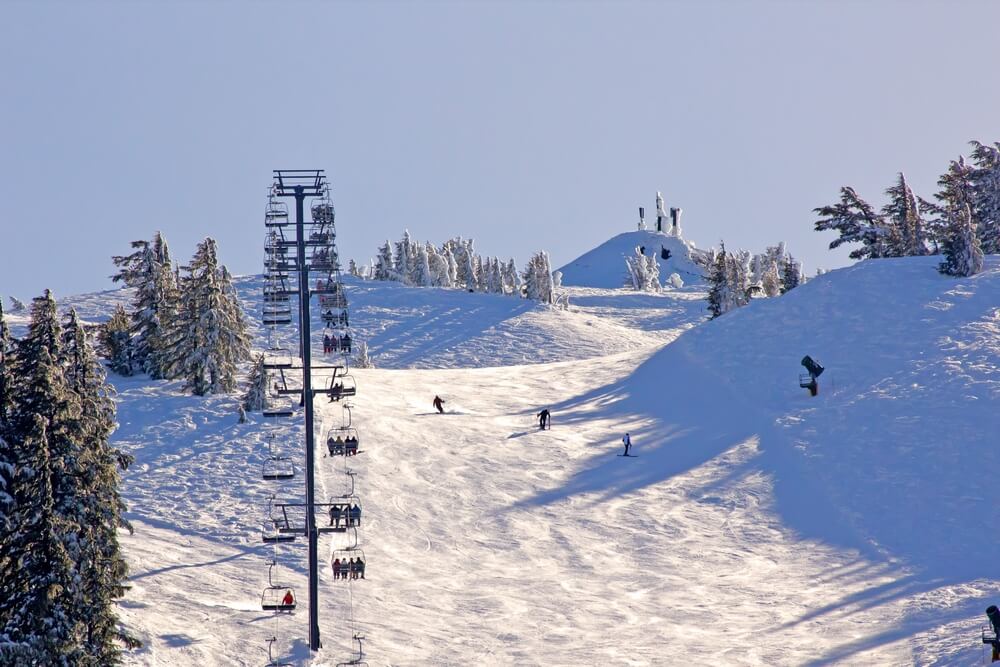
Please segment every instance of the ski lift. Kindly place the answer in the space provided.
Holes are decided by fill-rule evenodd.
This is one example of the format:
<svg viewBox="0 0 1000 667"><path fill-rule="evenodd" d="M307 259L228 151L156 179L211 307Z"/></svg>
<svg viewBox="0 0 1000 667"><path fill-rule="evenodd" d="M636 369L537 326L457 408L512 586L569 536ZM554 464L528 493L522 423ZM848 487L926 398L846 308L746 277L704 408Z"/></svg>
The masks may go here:
<svg viewBox="0 0 1000 667"><path fill-rule="evenodd" d="M279 586L274 583L272 577L272 572L277 563L273 560L269 562L268 571L268 586L262 591L261 600L261 609L267 611L291 611L295 609L297 601L293 588L286 586Z"/></svg>
<svg viewBox="0 0 1000 667"><path fill-rule="evenodd" d="M331 223L334 219L335 212L332 204L327 197L312 201L311 208L312 221L319 224L326 223Z"/></svg>
<svg viewBox="0 0 1000 667"><path fill-rule="evenodd" d="M354 633L353 638L358 644L356 655L348 661L337 663L336 667L368 667L368 663L364 659L364 654L362 642L365 638L364 635L359 635L358 633Z"/></svg>
<svg viewBox="0 0 1000 667"><path fill-rule="evenodd" d="M330 456L349 456L356 455L359 451L360 439L356 428L348 426L342 426L331 428L328 433L326 442L328 450Z"/></svg>
<svg viewBox="0 0 1000 667"><path fill-rule="evenodd" d="M346 295L342 291L337 293L325 293L319 294L319 304L322 309L346 309L348 306Z"/></svg>
<svg viewBox="0 0 1000 667"><path fill-rule="evenodd" d="M288 210L287 206L284 202L278 201L270 197L265 210L265 225L268 227L280 227L288 224Z"/></svg>
<svg viewBox="0 0 1000 667"><path fill-rule="evenodd" d="M294 667L293 663L279 662L273 655L273 646L277 639L274 635L265 640L268 644L268 663L266 663L265 667Z"/></svg>
<svg viewBox="0 0 1000 667"><path fill-rule="evenodd" d="M289 369L293 367L294 358L289 348L278 347L267 350L263 366L266 369Z"/></svg>

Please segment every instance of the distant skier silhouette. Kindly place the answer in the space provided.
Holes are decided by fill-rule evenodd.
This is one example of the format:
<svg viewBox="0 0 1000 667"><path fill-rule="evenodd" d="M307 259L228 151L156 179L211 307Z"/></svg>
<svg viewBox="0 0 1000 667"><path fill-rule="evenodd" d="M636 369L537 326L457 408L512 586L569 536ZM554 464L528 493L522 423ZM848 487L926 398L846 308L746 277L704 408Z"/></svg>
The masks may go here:
<svg viewBox="0 0 1000 667"><path fill-rule="evenodd" d="M539 425L540 429L545 430L546 428L550 428L551 417L548 409L543 409L537 416L539 420Z"/></svg>
<svg viewBox="0 0 1000 667"><path fill-rule="evenodd" d="M995 605L991 605L985 610L993 630L993 639L984 638L984 643L990 643L992 648L991 657L991 662L1000 661L1000 609Z"/></svg>
<svg viewBox="0 0 1000 667"><path fill-rule="evenodd" d="M630 456L629 452L631 446L631 442L629 433L626 433L622 440L625 450L623 456Z"/></svg>
<svg viewBox="0 0 1000 667"><path fill-rule="evenodd" d="M433 406L437 409L440 414L444 413L443 407L444 401L440 397L436 395L433 401Z"/></svg>

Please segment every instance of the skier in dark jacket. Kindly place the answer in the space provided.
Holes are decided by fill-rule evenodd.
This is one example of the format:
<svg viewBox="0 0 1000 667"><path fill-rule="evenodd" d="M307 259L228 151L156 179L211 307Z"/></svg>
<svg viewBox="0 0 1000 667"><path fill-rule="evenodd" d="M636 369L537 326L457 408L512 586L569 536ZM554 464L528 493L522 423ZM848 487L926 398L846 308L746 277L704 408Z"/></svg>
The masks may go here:
<svg viewBox="0 0 1000 667"><path fill-rule="evenodd" d="M629 433L626 433L622 440L625 448L624 456L629 456L629 452L631 445L631 441Z"/></svg>
<svg viewBox="0 0 1000 667"><path fill-rule="evenodd" d="M444 414L443 405L444 401L440 397L436 395L433 401L433 406L437 409L440 414Z"/></svg>
<svg viewBox="0 0 1000 667"><path fill-rule="evenodd" d="M544 430L548 427L550 427L550 413L548 409L543 409L537 416L539 420L539 425L540 429Z"/></svg>

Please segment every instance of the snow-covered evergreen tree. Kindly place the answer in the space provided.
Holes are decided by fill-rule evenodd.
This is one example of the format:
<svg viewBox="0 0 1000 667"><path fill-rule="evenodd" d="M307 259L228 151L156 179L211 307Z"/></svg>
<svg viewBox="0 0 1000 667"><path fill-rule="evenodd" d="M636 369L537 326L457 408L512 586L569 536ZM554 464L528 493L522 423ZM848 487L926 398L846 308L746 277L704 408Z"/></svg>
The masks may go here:
<svg viewBox="0 0 1000 667"><path fill-rule="evenodd" d="M713 319L726 312L725 307L730 301L727 277L727 254L723 244L720 252L716 255L714 264L707 278L710 287L707 298L709 310Z"/></svg>
<svg viewBox="0 0 1000 667"><path fill-rule="evenodd" d="M167 368L170 377L184 377L187 388L197 395L231 392L235 387L237 364L249 357L249 340L240 305L226 270L218 266L215 241L207 237L198 247L187 269L188 274L182 281L180 307L169 338Z"/></svg>
<svg viewBox="0 0 1000 667"><path fill-rule="evenodd" d="M977 234L977 229L972 222L971 213L968 204L953 210L948 235L943 248L944 260L939 267L939 271L945 274L957 276L971 276L983 270L983 252Z"/></svg>
<svg viewBox="0 0 1000 667"><path fill-rule="evenodd" d="M906 181L903 173L899 173L897 183L885 191L891 200L882 208L882 216L885 224L896 230L893 237L899 245L890 251L893 256L921 256L927 254L927 231L918 206L917 200Z"/></svg>
<svg viewBox="0 0 1000 667"><path fill-rule="evenodd" d="M813 225L816 231L832 230L839 232L839 237L829 244L830 249L834 249L845 243L862 243L861 247L852 251L849 256L853 259L860 259L892 256L891 249L899 246L891 229L887 227L881 216L876 213L873 207L864 200L850 187L842 187L841 192L841 200L838 204L813 209L821 218Z"/></svg>
<svg viewBox="0 0 1000 667"><path fill-rule="evenodd" d="M548 255L546 251L540 251L531 257L524 272L524 288L526 298L540 301L549 304L554 304L555 298L553 283Z"/></svg>
<svg viewBox="0 0 1000 667"><path fill-rule="evenodd" d="M370 355L368 346L366 341L360 340L354 345L355 355L354 366L361 369L375 368L374 361Z"/></svg>
<svg viewBox="0 0 1000 667"><path fill-rule="evenodd" d="M973 140L972 159L975 167L971 175L975 196L975 202L971 212L973 221L976 226L976 235L981 243L982 251L986 254L1000 254L1000 142L989 145Z"/></svg>
<svg viewBox="0 0 1000 667"><path fill-rule="evenodd" d="M505 273L506 276L505 281L509 286L509 293L516 296L521 296L522 292L522 284L520 274L516 266L514 258L510 258L506 266Z"/></svg>
<svg viewBox="0 0 1000 667"><path fill-rule="evenodd" d="M655 257L643 254L640 247L636 247L634 255L625 258L629 281L633 289L640 291L656 291L660 290L659 277L659 267Z"/></svg>
<svg viewBox="0 0 1000 667"><path fill-rule="evenodd" d="M131 463L132 457L111 446L110 438L117 425L113 387L107 383L105 373L74 310L71 310L64 326L60 356L68 388L75 396L80 406L80 414L71 422L63 456L64 470L70 462L76 461L76 474L56 477L54 499L63 498L60 515L77 527L67 545L67 550L76 566L80 587L76 601L77 615L86 627L81 641L83 652L93 664L116 664L119 658L118 640L131 645L135 640L120 631L114 602L123 596L127 565L119 545L117 533L118 528L133 529L124 517L126 507L119 490L119 468L123 469Z"/></svg>
<svg viewBox="0 0 1000 667"><path fill-rule="evenodd" d="M800 263L789 256L788 261L785 263L782 275L781 292L783 294L798 286L802 281L802 271Z"/></svg>
<svg viewBox="0 0 1000 667"><path fill-rule="evenodd" d="M425 246L424 251L426 255L431 278L431 284L440 287L451 287L450 280L448 263L445 257L437 251L433 244L428 242Z"/></svg>
<svg viewBox="0 0 1000 667"><path fill-rule="evenodd" d="M348 274L355 277L361 277L358 269L358 265L353 258L348 260Z"/></svg>
<svg viewBox="0 0 1000 667"><path fill-rule="evenodd" d="M425 246L421 244L416 244L413 262L412 284L421 287L430 287L433 283L433 277L430 266L429 259Z"/></svg>
<svg viewBox="0 0 1000 667"><path fill-rule="evenodd" d="M450 247L446 244L442 249L442 255L447 264L447 282L442 285L450 288L458 286L458 265Z"/></svg>
<svg viewBox="0 0 1000 667"><path fill-rule="evenodd" d="M69 389L58 359L61 342L61 329L57 320L55 302L48 291L33 301L28 334L17 343L14 372L16 397L4 436L4 468L12 468L7 492L12 500L2 535L4 548L0 552L0 638L0 660L3 664L76 665L85 658L79 645L84 626L79 607L82 587L72 559L79 554L75 523L64 515L75 510L67 490L79 487L80 455L70 426L82 411L75 395ZM74 554L66 548L73 544Z"/></svg>
<svg viewBox="0 0 1000 667"><path fill-rule="evenodd" d="M11 335L3 310L2 301L0 301L0 437L3 433L3 428L7 421L13 399L13 383L14 341ZM2 493L2 487L0 487L0 493Z"/></svg>
<svg viewBox="0 0 1000 667"><path fill-rule="evenodd" d="M778 268L778 263L772 260L764 270L761 279L761 287L765 296L770 297L779 296L782 292L782 280Z"/></svg>
<svg viewBox="0 0 1000 667"><path fill-rule="evenodd" d="M248 383L247 390L242 400L241 405L246 411L255 412L262 411L266 405L268 387L268 382L267 371L264 366L265 354L259 354L256 358L251 368Z"/></svg>
<svg viewBox="0 0 1000 667"><path fill-rule="evenodd" d="M119 375L130 376L133 372L129 317L121 304L117 304L110 319L101 326L98 337L100 351L102 356L107 359L110 369Z"/></svg>
<svg viewBox="0 0 1000 667"><path fill-rule="evenodd" d="M395 252L393 259L393 267L397 280L406 284L411 284L414 270L413 243L408 230L404 230L403 238L396 243Z"/></svg>
<svg viewBox="0 0 1000 667"><path fill-rule="evenodd" d="M13 296L9 297L11 304L11 312L17 313L22 312L26 310L26 304L20 300Z"/></svg>
<svg viewBox="0 0 1000 667"><path fill-rule="evenodd" d="M384 244L379 250L373 275L373 280L385 281L392 280L394 273L391 243L387 239Z"/></svg>

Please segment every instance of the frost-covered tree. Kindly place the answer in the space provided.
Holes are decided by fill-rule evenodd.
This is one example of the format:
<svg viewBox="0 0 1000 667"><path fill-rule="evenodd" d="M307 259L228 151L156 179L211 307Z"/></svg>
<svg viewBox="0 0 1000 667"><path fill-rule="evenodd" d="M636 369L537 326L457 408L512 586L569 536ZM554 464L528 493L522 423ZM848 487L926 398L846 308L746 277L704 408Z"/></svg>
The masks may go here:
<svg viewBox="0 0 1000 667"><path fill-rule="evenodd" d="M815 231L833 230L839 232L839 237L830 243L830 249L834 249L845 243L860 243L861 247L852 251L849 256L853 259L862 259L892 256L892 248L899 245L893 233L878 213L850 187L842 187L841 192L841 199L839 203L813 209L821 218L814 223Z"/></svg>
<svg viewBox="0 0 1000 667"><path fill-rule="evenodd" d="M890 250L892 256L919 256L927 254L927 231L919 209L917 200L905 179L904 174L900 172L896 184L885 191L891 200L882 208L882 218L887 226L894 230L892 237L898 245Z"/></svg>
<svg viewBox="0 0 1000 667"><path fill-rule="evenodd" d="M440 287L451 287L448 263L444 255L438 252L434 245L428 242L425 246L424 251L426 255L428 263L428 267L431 277L431 284Z"/></svg>
<svg viewBox="0 0 1000 667"><path fill-rule="evenodd" d="M368 346L366 341L360 340L354 345L355 355L354 363L355 367L364 369L371 368L375 368L374 361L370 355Z"/></svg>
<svg viewBox="0 0 1000 667"><path fill-rule="evenodd" d="M247 390L244 395L241 404L244 410L252 412L262 411L266 406L268 387L267 371L264 366L265 354L259 354L254 361L251 367L247 385Z"/></svg>
<svg viewBox="0 0 1000 667"><path fill-rule="evenodd" d="M764 270L761 279L761 287L765 296L770 297L779 296L782 292L782 280L778 268L778 263L772 260Z"/></svg>
<svg viewBox="0 0 1000 667"><path fill-rule="evenodd" d="M384 244L379 250L374 271L372 275L374 280L385 281L392 280L394 273L391 243L387 239Z"/></svg>
<svg viewBox="0 0 1000 667"><path fill-rule="evenodd" d="M121 304L117 304L115 309L108 321L101 325L98 336L100 354L107 360L111 370L120 375L129 376L133 373L129 317Z"/></svg>
<svg viewBox="0 0 1000 667"><path fill-rule="evenodd" d="M0 301L0 436L3 432L3 427L7 422L13 398L13 384L14 340L11 335L3 310L2 301Z"/></svg>
<svg viewBox="0 0 1000 667"><path fill-rule="evenodd" d="M412 281L412 276L414 272L414 246L408 230L404 230L403 238L395 245L395 253L393 259L393 268L396 275L396 279L405 284L410 284Z"/></svg>
<svg viewBox="0 0 1000 667"><path fill-rule="evenodd" d="M789 256L788 261L785 263L781 281L781 293L784 294L798 286L802 281L802 271L801 264Z"/></svg>
<svg viewBox="0 0 1000 667"><path fill-rule="evenodd" d="M520 274L517 268L514 258L510 258L505 267L505 282L508 286L508 293L516 296L520 296L522 292L522 284Z"/></svg>
<svg viewBox="0 0 1000 667"><path fill-rule="evenodd" d="M430 266L429 259L425 246L421 244L416 244L413 260L413 270L411 282L415 285L421 287L428 287L432 285L434 281Z"/></svg>
<svg viewBox="0 0 1000 667"><path fill-rule="evenodd" d="M967 204L953 210L951 222L943 250L945 259L939 266L939 271L944 274L958 276L970 276L980 272L983 267L983 252L977 234L977 230L971 219L971 212Z"/></svg>
<svg viewBox="0 0 1000 667"><path fill-rule="evenodd" d="M707 278L710 286L708 297L708 308L713 318L747 304L752 297L754 286L750 280L751 254L742 250L733 253L725 251L724 243L717 254L715 263Z"/></svg>
<svg viewBox="0 0 1000 667"><path fill-rule="evenodd" d="M640 291L656 291L660 290L659 277L659 266L654 257L643 254L640 247L636 247L634 255L625 257L628 279L633 289Z"/></svg>
<svg viewBox="0 0 1000 667"><path fill-rule="evenodd" d="M4 548L0 552L0 649L3 664L71 665L84 659L78 643L84 625L79 613L81 583L73 565L73 556L66 546L76 544L75 524L63 514L74 509L66 490L77 487L80 462L78 443L74 442L72 424L80 416L80 404L69 389L59 361L61 334L54 300L49 292L33 301L28 332L17 344L14 369L16 397L5 432L4 469L11 468L7 494L11 500L2 535Z"/></svg>
<svg viewBox="0 0 1000 667"><path fill-rule="evenodd" d="M184 377L187 387L196 395L231 392L235 387L237 364L249 357L249 339L241 307L226 270L218 265L215 240L207 237L198 247L190 263L185 269L188 274L181 281L180 306L169 339L169 355L166 369L171 377Z"/></svg>
<svg viewBox="0 0 1000 667"><path fill-rule="evenodd" d="M355 277L361 277L359 271L358 266L353 258L348 260L348 274Z"/></svg>
<svg viewBox="0 0 1000 667"><path fill-rule="evenodd" d="M548 255L546 251L540 251L531 257L524 272L524 289L526 298L553 305L555 299L554 289Z"/></svg>
<svg viewBox="0 0 1000 667"><path fill-rule="evenodd" d="M727 254L723 243L720 253L716 255L714 263L707 279L710 287L707 298L709 310L713 319L725 313L727 305L731 302L730 289L727 279Z"/></svg>
<svg viewBox="0 0 1000 667"><path fill-rule="evenodd" d="M54 499L62 517L76 527L75 533L67 543L67 551L75 564L80 587L75 601L77 617L82 620L86 629L81 640L83 652L93 664L116 664L119 658L118 640L130 644L136 640L120 630L114 602L123 596L127 565L119 545L117 533L118 528L133 529L124 517L126 507L119 490L119 468L127 468L133 458L110 445L110 438L116 427L116 410L113 387L107 383L105 373L75 312L71 309L63 330L60 362L69 389L80 406L79 413L68 426L66 441L59 454L65 473L75 461L75 474L61 475L54 480Z"/></svg>
<svg viewBox="0 0 1000 667"><path fill-rule="evenodd" d="M976 227L976 233L985 254L1000 254L1000 142L989 145L973 140L972 158L974 165L974 169L971 174L971 179L974 189L975 201L971 211L972 219Z"/></svg>
<svg viewBox="0 0 1000 667"><path fill-rule="evenodd" d="M13 296L9 297L11 304L11 312L15 313L24 312L27 308L25 303Z"/></svg>
<svg viewBox="0 0 1000 667"><path fill-rule="evenodd" d="M458 265L450 247L446 245L442 249L442 255L447 265L447 282L442 284L445 286L450 287L456 287L458 284Z"/></svg>

